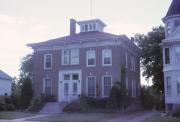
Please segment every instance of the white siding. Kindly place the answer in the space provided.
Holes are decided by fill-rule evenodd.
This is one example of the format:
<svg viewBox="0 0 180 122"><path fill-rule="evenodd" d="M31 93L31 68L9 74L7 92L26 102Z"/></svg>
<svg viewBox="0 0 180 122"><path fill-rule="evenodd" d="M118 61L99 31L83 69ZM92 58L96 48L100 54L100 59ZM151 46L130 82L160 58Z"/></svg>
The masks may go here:
<svg viewBox="0 0 180 122"><path fill-rule="evenodd" d="M12 89L12 81L8 80L4 80L0 79L0 95L5 95L6 92L8 94L6 95L11 95Z"/></svg>

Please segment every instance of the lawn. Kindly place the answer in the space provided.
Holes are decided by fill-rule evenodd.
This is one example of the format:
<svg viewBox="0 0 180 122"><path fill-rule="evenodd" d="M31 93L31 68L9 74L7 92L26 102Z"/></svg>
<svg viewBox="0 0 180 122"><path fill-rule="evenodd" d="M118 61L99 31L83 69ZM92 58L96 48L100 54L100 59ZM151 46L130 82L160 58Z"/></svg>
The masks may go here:
<svg viewBox="0 0 180 122"><path fill-rule="evenodd" d="M25 113L23 112L0 112L0 119L7 119L8 120L22 118L26 117L30 117L36 114Z"/></svg>
<svg viewBox="0 0 180 122"><path fill-rule="evenodd" d="M146 122L180 122L180 118L169 117L165 117L155 116L154 117L148 118L145 120L143 121Z"/></svg>
<svg viewBox="0 0 180 122"><path fill-rule="evenodd" d="M109 114L111 113L81 113L71 114L67 113L69 114L58 114L46 117L39 118L33 119L29 119L32 121L36 121L51 122L101 122L103 121L117 116L117 114L113 113Z"/></svg>

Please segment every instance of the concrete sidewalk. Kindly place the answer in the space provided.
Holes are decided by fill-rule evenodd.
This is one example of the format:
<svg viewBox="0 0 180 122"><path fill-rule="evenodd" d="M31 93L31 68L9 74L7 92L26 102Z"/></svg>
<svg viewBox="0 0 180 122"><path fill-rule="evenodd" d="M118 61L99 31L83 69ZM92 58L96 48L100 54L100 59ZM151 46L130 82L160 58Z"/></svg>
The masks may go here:
<svg viewBox="0 0 180 122"><path fill-rule="evenodd" d="M31 117L27 117L18 119L8 120L1 120L0 118L0 122L40 122L38 121L25 121L27 120L41 117L46 117L51 115L44 114L40 114L42 115L36 115Z"/></svg>

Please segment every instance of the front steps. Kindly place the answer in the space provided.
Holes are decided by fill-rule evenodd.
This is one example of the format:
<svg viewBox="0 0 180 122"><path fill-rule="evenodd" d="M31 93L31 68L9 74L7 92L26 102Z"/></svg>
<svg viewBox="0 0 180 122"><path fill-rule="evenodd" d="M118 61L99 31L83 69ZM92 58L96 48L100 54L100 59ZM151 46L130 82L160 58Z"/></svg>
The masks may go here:
<svg viewBox="0 0 180 122"><path fill-rule="evenodd" d="M54 114L60 113L64 112L62 111L66 104L67 103L50 102L46 103L45 105L39 113L42 114Z"/></svg>

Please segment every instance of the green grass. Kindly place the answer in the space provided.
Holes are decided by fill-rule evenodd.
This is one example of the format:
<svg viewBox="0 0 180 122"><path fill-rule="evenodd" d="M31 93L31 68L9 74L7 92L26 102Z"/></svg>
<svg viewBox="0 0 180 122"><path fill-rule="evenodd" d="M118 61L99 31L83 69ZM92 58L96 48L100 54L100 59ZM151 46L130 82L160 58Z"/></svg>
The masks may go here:
<svg viewBox="0 0 180 122"><path fill-rule="evenodd" d="M66 114L58 114L46 117L38 118L34 119L30 119L31 121L35 121L50 122L101 122L103 121L117 116L117 114L113 114L101 113L74 113L72 114L68 113Z"/></svg>
<svg viewBox="0 0 180 122"><path fill-rule="evenodd" d="M165 117L155 116L154 117L148 118L145 120L143 121L146 122L180 122L180 118L169 117Z"/></svg>
<svg viewBox="0 0 180 122"><path fill-rule="evenodd" d="M30 117L36 114L25 113L23 112L0 112L0 119L7 119L8 120L22 118L26 117Z"/></svg>

